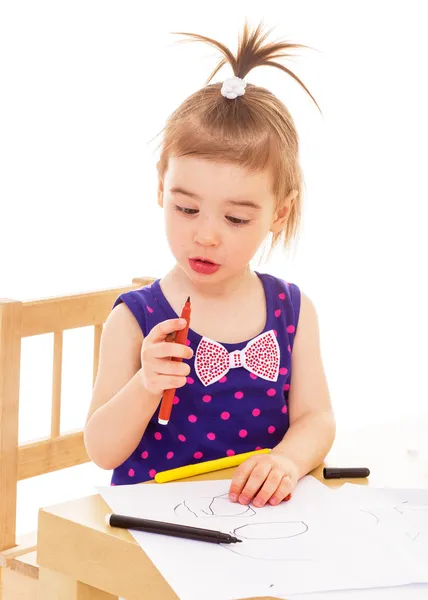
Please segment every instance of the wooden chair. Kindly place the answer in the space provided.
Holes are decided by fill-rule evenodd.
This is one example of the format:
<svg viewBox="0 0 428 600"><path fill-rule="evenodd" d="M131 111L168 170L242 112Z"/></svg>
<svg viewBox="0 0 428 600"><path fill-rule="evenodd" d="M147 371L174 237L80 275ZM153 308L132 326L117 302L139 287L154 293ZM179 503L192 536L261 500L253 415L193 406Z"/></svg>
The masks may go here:
<svg viewBox="0 0 428 600"><path fill-rule="evenodd" d="M62 356L63 334L65 330L94 326L93 371L93 382L97 374L100 341L102 329L115 300L121 293L150 284L155 279L147 277L133 279L132 285L111 289L24 302L0 299L0 600L35 600L37 593L38 567L36 559L37 532L16 539L17 483L21 480L89 462L84 445L83 430L60 434ZM49 437L20 446L18 440L18 429L21 339L28 337L53 332L53 366L51 432Z"/></svg>

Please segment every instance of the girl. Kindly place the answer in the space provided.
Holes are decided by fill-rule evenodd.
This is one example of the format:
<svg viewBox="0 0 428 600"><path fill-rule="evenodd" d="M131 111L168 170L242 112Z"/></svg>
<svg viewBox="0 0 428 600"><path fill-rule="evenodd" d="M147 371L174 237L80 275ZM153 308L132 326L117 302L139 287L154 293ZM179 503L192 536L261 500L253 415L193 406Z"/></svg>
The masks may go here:
<svg viewBox="0 0 428 600"><path fill-rule="evenodd" d="M243 81L253 68L264 64L277 67L290 74L314 100L304 85L289 69L273 61L300 45L283 42L268 43L260 25L253 32L245 25L236 57L223 44L196 34L185 34L190 40L207 42L220 50L224 56L204 87L185 100L169 118L165 127L158 169L158 203L164 210L167 238L177 265L154 284L119 296L103 330L98 373L85 428L85 443L90 458L103 469L114 469L112 484L128 484L150 480L159 471L267 447L273 451L247 459L235 472L228 495L232 501L258 506L279 504L293 489L299 479L323 461L334 440L335 426L320 351L317 317L312 301L294 284L251 270L249 263L265 239L270 235L272 248L282 239L287 246L297 234L301 208L302 175L298 155L298 137L293 120L284 104L266 89ZM185 327L186 322L177 318L188 295L193 306L187 346L171 342L171 334ZM164 390L177 387L170 422L165 426L158 424L158 409ZM222 83L208 85L214 74L228 62L235 75ZM171 357L183 357L184 362L170 361Z"/></svg>

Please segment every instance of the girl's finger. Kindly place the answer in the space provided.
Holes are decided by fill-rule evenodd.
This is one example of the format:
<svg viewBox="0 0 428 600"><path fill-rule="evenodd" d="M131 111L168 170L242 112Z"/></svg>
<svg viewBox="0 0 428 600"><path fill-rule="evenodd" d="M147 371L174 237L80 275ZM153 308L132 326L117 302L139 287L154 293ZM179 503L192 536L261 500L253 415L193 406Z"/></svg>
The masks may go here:
<svg viewBox="0 0 428 600"><path fill-rule="evenodd" d="M260 507L264 506L278 488L280 484L283 477L283 471L274 468L270 472L266 480L255 498L253 502L254 506Z"/></svg>
<svg viewBox="0 0 428 600"><path fill-rule="evenodd" d="M168 335L177 331L181 330L185 328L187 323L185 319L177 318L164 321L159 323L151 330L146 339L153 343L165 341Z"/></svg>
<svg viewBox="0 0 428 600"><path fill-rule="evenodd" d="M279 504L283 500L291 493L293 488L293 484L289 476L284 476L281 480L277 488L272 495L269 501L269 504L274 505Z"/></svg>
<svg viewBox="0 0 428 600"><path fill-rule="evenodd" d="M188 376L190 372L190 366L186 363L171 361L167 359L157 359L150 364L150 367L153 368L154 372L159 375L168 375L184 377Z"/></svg>
<svg viewBox="0 0 428 600"><path fill-rule="evenodd" d="M248 479L239 497L239 502L242 504L248 504L259 490L262 486L267 478L271 470L271 466L268 462L263 462L256 465Z"/></svg>
<svg viewBox="0 0 428 600"><path fill-rule="evenodd" d="M151 352L153 357L160 358L173 358L188 359L192 357L193 353L192 349L186 345L169 342L165 341L167 342L162 342L151 345Z"/></svg>
<svg viewBox="0 0 428 600"><path fill-rule="evenodd" d="M237 501L252 471L256 464L256 462L253 458L249 458L240 465L236 470L233 476L229 492L229 497L233 502Z"/></svg>
<svg viewBox="0 0 428 600"><path fill-rule="evenodd" d="M163 390L173 389L180 388L186 385L187 381L186 377L180 376L157 375L157 379L156 386Z"/></svg>

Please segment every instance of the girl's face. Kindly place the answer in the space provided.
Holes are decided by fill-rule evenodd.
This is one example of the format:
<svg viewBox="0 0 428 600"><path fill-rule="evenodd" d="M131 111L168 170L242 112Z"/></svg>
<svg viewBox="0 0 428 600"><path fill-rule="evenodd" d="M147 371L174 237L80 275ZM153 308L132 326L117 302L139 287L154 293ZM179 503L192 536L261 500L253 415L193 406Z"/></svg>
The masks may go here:
<svg viewBox="0 0 428 600"><path fill-rule="evenodd" d="M243 273L269 231L280 231L285 225L289 207L285 206L278 218L275 209L275 199L271 190L270 174L264 172L250 173L242 167L228 163L216 163L198 157L185 156L170 159L163 181L159 182L159 203L164 209L167 239L173 255L190 279L196 283L207 282L219 282Z"/></svg>

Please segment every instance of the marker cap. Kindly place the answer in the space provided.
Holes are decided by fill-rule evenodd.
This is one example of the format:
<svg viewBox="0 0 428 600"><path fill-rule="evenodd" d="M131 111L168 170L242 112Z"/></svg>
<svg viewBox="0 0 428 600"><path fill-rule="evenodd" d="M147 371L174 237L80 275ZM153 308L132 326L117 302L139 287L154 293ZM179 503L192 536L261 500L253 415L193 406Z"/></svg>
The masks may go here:
<svg viewBox="0 0 428 600"><path fill-rule="evenodd" d="M367 478L370 474L370 470L367 468L343 468L327 467L323 469L323 477L326 479L354 478Z"/></svg>

